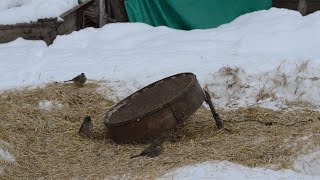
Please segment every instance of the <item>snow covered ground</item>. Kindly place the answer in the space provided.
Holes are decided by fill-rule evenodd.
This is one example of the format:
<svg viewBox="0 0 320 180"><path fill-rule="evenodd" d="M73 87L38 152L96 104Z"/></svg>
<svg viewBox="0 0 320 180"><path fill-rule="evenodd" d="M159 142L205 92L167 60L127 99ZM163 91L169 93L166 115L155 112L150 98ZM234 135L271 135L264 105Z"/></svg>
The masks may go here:
<svg viewBox="0 0 320 180"><path fill-rule="evenodd" d="M1 159L6 160L4 161L10 162L10 163L15 161L15 158L11 155L9 151L7 150L0 149L0 155Z"/></svg>
<svg viewBox="0 0 320 180"><path fill-rule="evenodd" d="M320 170L319 172L320 166L320 147L318 147L318 148L300 156L299 156L295 162L294 166L296 170L303 173L308 175L320 177Z"/></svg>
<svg viewBox="0 0 320 180"><path fill-rule="evenodd" d="M235 179L239 180L246 179L284 179L288 180L297 179L302 179L307 180L312 179L320 179L320 173L319 171L320 167L320 153L319 149L311 151L307 154L302 155L295 161L294 167L297 172L290 170L285 169L277 171L271 169L263 168L251 168L237 164L226 161L220 161L206 162L183 167L173 170L160 177L159 180L174 179L180 180L205 179L218 179L231 180Z"/></svg>
<svg viewBox="0 0 320 180"><path fill-rule="evenodd" d="M21 39L5 44L0 44L0 71L2 75L0 81L0 89L4 90L32 85L40 85L54 81L62 81L84 72L89 79L106 81L100 85L99 92L104 94L108 98L117 100L122 98L142 87L167 76L183 72L194 72L203 87L207 87L213 95L215 105L222 108L245 106L259 104L274 109L287 108L287 101L306 101L320 108L320 35L320 11L304 17L297 12L288 10L273 8L269 10L260 11L244 15L230 23L213 29L203 30L183 31L170 29L166 27L153 27L138 23L120 23L107 25L100 29L89 28L63 36L59 36L51 46L47 47L43 41L28 41ZM302 178L308 179L313 177L289 171L279 172L259 168L251 169L226 162L219 163L215 162L189 167L188 171L194 169L194 177L220 177L229 179L232 175L246 178L249 172L250 177L261 179ZM319 153L314 153L312 161L319 165L320 158ZM111 87L114 91L106 91L105 86ZM186 172L185 167L175 173ZM48 107L45 103L39 107ZM225 170L217 174L216 170ZM179 175L177 177L185 179Z"/></svg>
<svg viewBox="0 0 320 180"><path fill-rule="evenodd" d="M152 82L173 74L189 71L195 73L200 83L214 93L214 103L220 107L233 107L246 106L258 103L268 107L278 109L287 107L286 101L308 101L318 106L320 105L320 54L319 50L320 40L318 33L320 29L320 11L302 18L299 12L273 8L267 11L260 11L244 15L232 22L214 29L186 31L175 30L164 27L153 27L138 23L128 23L107 25L100 29L89 28L64 36L59 36L51 46L47 47L43 41L27 41L20 39L10 43L0 45L0 69L3 75L0 84L0 89L6 89L68 79L83 72L91 79L108 81L107 85L112 86L116 91L106 94L107 97L113 99L125 97L134 91Z"/></svg>
<svg viewBox="0 0 320 180"><path fill-rule="evenodd" d="M0 161L1 161L5 163L9 163L7 164L13 163L15 162L15 158L12 154L12 151L11 151L13 147L8 143L0 139ZM3 173L3 169L0 163L0 176Z"/></svg>
<svg viewBox="0 0 320 180"><path fill-rule="evenodd" d="M63 13L72 8L78 5L78 0L0 0L0 24L9 24L24 23L28 23L32 21L37 21L37 19L55 17L59 17Z"/></svg>
<svg viewBox="0 0 320 180"><path fill-rule="evenodd" d="M226 161L219 162L207 162L184 167L168 173L163 176L159 179L163 180L168 179L182 180L205 179L218 179L231 180L238 179L236 180L255 179L284 179L288 180L301 179L307 180L312 179L317 179L317 177L309 175L305 175L297 173L291 170L286 170L276 171L264 168L251 168L243 166Z"/></svg>

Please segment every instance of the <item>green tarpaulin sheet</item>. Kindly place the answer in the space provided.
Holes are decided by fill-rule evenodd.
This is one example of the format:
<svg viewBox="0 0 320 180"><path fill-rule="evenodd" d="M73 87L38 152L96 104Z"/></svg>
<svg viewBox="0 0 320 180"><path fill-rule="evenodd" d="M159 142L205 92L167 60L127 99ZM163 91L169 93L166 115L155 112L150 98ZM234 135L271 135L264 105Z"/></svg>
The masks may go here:
<svg viewBox="0 0 320 180"><path fill-rule="evenodd" d="M258 10L269 9L272 5L272 0L125 0L125 6L130 22L141 22L156 26L164 25L173 28L186 30L197 29L213 28L226 23L230 22L241 15Z"/></svg>

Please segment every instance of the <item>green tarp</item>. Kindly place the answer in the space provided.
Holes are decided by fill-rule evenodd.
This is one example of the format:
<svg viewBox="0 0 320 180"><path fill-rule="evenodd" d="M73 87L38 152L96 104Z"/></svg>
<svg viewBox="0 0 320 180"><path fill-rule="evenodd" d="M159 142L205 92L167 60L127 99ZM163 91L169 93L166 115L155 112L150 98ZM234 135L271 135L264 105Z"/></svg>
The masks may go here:
<svg viewBox="0 0 320 180"><path fill-rule="evenodd" d="M241 15L258 10L269 9L272 4L272 0L125 0L125 6L130 22L141 22L156 26L164 25L169 27L186 30L212 28L231 21Z"/></svg>

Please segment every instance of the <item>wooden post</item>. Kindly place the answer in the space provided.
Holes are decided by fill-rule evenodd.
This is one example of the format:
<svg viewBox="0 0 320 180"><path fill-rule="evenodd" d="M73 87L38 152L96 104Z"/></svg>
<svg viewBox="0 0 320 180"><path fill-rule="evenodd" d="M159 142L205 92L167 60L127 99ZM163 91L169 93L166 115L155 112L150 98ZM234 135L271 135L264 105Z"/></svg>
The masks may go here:
<svg viewBox="0 0 320 180"><path fill-rule="evenodd" d="M306 0L299 0L298 10L301 14L301 15L305 16L307 13L307 4Z"/></svg>
<svg viewBox="0 0 320 180"><path fill-rule="evenodd" d="M224 129L224 127L221 119L219 115L216 111L211 100L211 97L208 91L204 90L205 95L205 99L206 103L208 103L209 106L212 113L214 119L216 123L216 125L218 128L219 129Z"/></svg>
<svg viewBox="0 0 320 180"><path fill-rule="evenodd" d="M99 27L103 27L101 26L105 25L105 0L98 0L99 4L98 6L99 8Z"/></svg>

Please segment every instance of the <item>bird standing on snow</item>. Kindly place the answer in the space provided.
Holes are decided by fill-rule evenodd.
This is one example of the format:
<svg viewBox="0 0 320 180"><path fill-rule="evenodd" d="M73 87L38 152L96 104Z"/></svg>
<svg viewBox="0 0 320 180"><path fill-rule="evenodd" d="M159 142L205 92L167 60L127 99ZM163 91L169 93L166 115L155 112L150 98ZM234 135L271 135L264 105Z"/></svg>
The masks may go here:
<svg viewBox="0 0 320 180"><path fill-rule="evenodd" d="M153 143L141 152L140 154L130 157L131 159L134 158L141 156L154 157L159 156L162 152L163 151L162 142L158 141Z"/></svg>
<svg viewBox="0 0 320 180"><path fill-rule="evenodd" d="M84 119L84 120L79 130L79 133L86 136L91 136L92 134L93 124L90 116L86 116Z"/></svg>
<svg viewBox="0 0 320 180"><path fill-rule="evenodd" d="M81 73L81 74L77 76L70 80L64 81L65 82L73 81L77 86L81 86L85 83L87 79L84 73Z"/></svg>

